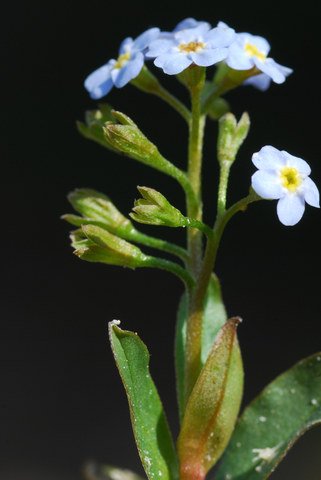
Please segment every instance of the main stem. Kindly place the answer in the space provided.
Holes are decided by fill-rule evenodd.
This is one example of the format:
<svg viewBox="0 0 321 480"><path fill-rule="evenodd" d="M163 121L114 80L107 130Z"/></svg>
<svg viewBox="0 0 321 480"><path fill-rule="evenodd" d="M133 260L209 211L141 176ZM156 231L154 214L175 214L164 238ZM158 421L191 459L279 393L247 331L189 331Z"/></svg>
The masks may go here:
<svg viewBox="0 0 321 480"><path fill-rule="evenodd" d="M186 403L200 372L201 364L200 358L201 354L202 319L204 308L204 302L208 286L215 263L220 241L226 226L229 221L237 212L246 210L247 206L251 203L261 199L252 190L250 194L239 201L227 210L221 213L218 213L212 233L208 238L206 249L201 268L195 287L192 292L187 328L186 349L186 367L185 390L185 401Z"/></svg>
<svg viewBox="0 0 321 480"><path fill-rule="evenodd" d="M195 293L198 288L199 277L202 261L202 233L198 230L194 228L188 228L187 233L187 242L189 257L188 267L190 272L197 280L195 288L189 289L189 317L187 322L186 343L185 372L185 383L186 387L185 400L186 401L199 372L198 366L200 362L200 341L201 329L195 329L196 308L195 307ZM204 84L204 76L199 81L190 86L191 100L191 117L189 135L188 160L188 177L197 200L193 205L187 196L187 213L189 217L198 221L202 220L201 176L202 164L202 157L204 130L206 117L201 111L201 96ZM202 307L199 311L199 316L202 316Z"/></svg>
<svg viewBox="0 0 321 480"><path fill-rule="evenodd" d="M201 221L202 217L201 181L202 157L204 131L205 123L205 116L201 114L201 94L203 86L202 82L191 88L191 93L192 113L189 132L188 163L188 177L196 198L197 202L192 203L187 196L187 215L192 218ZM198 275L202 256L202 237L201 232L196 229L189 228L187 232L187 238L188 250L190 259L189 264L189 268L191 272L195 277Z"/></svg>

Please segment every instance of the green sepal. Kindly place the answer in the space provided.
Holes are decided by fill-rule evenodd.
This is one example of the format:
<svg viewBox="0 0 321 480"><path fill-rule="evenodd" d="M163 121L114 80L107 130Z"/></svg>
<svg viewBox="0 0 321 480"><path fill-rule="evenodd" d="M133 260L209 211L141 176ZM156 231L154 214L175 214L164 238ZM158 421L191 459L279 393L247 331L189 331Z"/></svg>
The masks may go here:
<svg viewBox="0 0 321 480"><path fill-rule="evenodd" d="M171 205L167 199L159 192L151 188L141 186L137 186L138 190L143 197L137 200L136 200L132 211L130 214L131 218L140 223L146 224L159 225L171 227L182 227L186 226L186 219L180 211Z"/></svg>
<svg viewBox="0 0 321 480"><path fill-rule="evenodd" d="M212 347L218 332L227 319L227 315L222 298L220 284L218 278L212 274L207 293L205 298L202 330L201 361L203 367L207 359L209 352ZM177 393L180 416L181 420L184 412L185 372L186 331L186 327L188 316L188 300L186 292L182 297L179 306L178 311L175 344L175 357L176 375Z"/></svg>
<svg viewBox="0 0 321 480"><path fill-rule="evenodd" d="M153 94L157 94L161 88L160 84L158 80L146 66L144 65L141 71L137 77L135 79L131 80L131 84L135 86L137 88L145 93Z"/></svg>
<svg viewBox="0 0 321 480"><path fill-rule="evenodd" d="M187 68L177 75L177 79L187 88L190 90L198 89L201 90L204 86L206 74L206 68L193 64Z"/></svg>
<svg viewBox="0 0 321 480"><path fill-rule="evenodd" d="M149 258L137 247L121 238L114 235L99 226L86 224L88 225L82 225L81 229L75 231L71 233L72 246L74 249L74 254L83 260L91 262L95 262L126 267L134 269L138 267L143 267Z"/></svg>
<svg viewBox="0 0 321 480"><path fill-rule="evenodd" d="M163 407L156 388L149 371L149 363L150 357L147 347L135 333L128 331L121 330L115 321L109 323L109 331L110 341L115 360L126 392L129 405L131 420L138 451L147 476L151 480L178 480L178 462L172 438L165 415Z"/></svg>
<svg viewBox="0 0 321 480"><path fill-rule="evenodd" d="M76 226L80 226L84 224L92 224L105 228L112 233L124 236L133 230L134 228L130 220L123 215L116 207L106 195L91 189L82 188L84 189L77 189L68 194L68 199L75 211L81 214L83 218L70 214L63 216L63 219Z"/></svg>
<svg viewBox="0 0 321 480"><path fill-rule="evenodd" d="M238 422L230 443L224 455L216 476L216 480L262 480L268 478L296 441L310 428L321 423L321 351L301 361L271 382L245 410Z"/></svg>
<svg viewBox="0 0 321 480"><path fill-rule="evenodd" d="M204 365L188 400L178 441L178 451L180 463L180 474L182 480L203 480L210 469L218 460L225 449L232 434L240 407L243 391L243 368L241 355L236 334L236 329L239 322L239 318L233 318L224 324L219 333Z"/></svg>
<svg viewBox="0 0 321 480"><path fill-rule="evenodd" d="M142 477L131 471L126 469L121 469L117 467L108 465L102 465L91 462L85 465L82 472L85 480L143 480Z"/></svg>
<svg viewBox="0 0 321 480"><path fill-rule="evenodd" d="M76 123L78 130L84 137L93 141L112 151L116 151L114 147L109 143L105 136L103 131L103 127L106 122L115 120L112 114L112 107L107 104L99 104L99 108L95 110L90 110L85 113L85 122L76 121Z"/></svg>

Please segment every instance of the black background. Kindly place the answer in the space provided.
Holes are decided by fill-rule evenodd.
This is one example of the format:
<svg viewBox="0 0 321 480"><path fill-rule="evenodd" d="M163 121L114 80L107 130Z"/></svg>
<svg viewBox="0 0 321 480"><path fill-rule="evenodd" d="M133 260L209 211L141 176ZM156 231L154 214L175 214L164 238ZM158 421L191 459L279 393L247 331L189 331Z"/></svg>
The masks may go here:
<svg viewBox="0 0 321 480"><path fill-rule="evenodd" d="M1 77L4 84L1 90L1 181L2 229L1 268L3 277L0 351L1 387L0 480L75 480L80 477L80 467L88 458L140 470L130 426L125 397L107 343L107 322L114 318L122 319L122 326L139 332L151 350L151 369L164 401L173 428L177 429L172 351L175 311L182 287L175 278L158 271L131 271L82 262L72 255L68 240L68 227L58 217L71 209L64 197L74 187L91 187L109 194L124 213L130 212L137 184L152 186L162 192L176 205L183 207L182 193L173 181L132 161L118 157L81 138L75 128L75 119L82 118L84 110L95 107L82 86L85 76L117 53L118 44L126 35L136 36L151 25L170 30L180 19L191 16L215 23L222 19L239 31L249 31L266 37L271 41L273 57L296 71L283 86L274 86L264 94L252 88L241 88L229 95L233 110L238 115L248 109L252 120L251 133L241 152L231 178L230 202L246 194L252 172L251 155L265 144L270 144L306 159L312 166L314 180L320 185L319 122L320 88L317 20L310 1L298 6L277 2L212 2L210 7L203 2L113 2L93 0L83 5L76 1L54 2L12 2L7 6L1 31ZM217 266L229 314L241 315L244 321L239 331L247 376L245 394L246 402L274 377L301 358L320 349L321 332L320 311L320 211L308 207L302 221L293 228L283 227L276 218L275 202L262 202L235 218L226 231ZM114 90L107 98L113 106L133 117L166 156L183 168L186 149L186 129L180 118L159 101L129 86L121 91ZM300 441L272 479L321 479L321 430L315 430ZM206 132L204 199L207 221L213 220L218 169L215 162L216 125L209 122ZM155 234L182 241L182 232L149 228ZM184 100L185 95L172 77L163 82Z"/></svg>

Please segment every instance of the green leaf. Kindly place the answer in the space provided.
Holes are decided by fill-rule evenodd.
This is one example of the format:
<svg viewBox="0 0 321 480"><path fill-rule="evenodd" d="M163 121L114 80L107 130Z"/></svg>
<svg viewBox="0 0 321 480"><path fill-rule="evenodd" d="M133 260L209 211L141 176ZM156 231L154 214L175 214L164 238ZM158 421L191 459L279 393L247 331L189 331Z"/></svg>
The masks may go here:
<svg viewBox="0 0 321 480"><path fill-rule="evenodd" d="M321 353L317 353L303 360L271 382L261 393L245 410L237 424L234 434L217 473L216 480L260 480L268 478L298 438L310 428L321 423Z"/></svg>
<svg viewBox="0 0 321 480"><path fill-rule="evenodd" d="M222 299L220 284L218 279L213 273L209 286L205 301L202 335L202 347L201 356L202 366L205 364L210 350L215 340L217 334L220 329L227 320L227 314ZM184 366L186 338L186 326L188 315L187 293L182 296L179 306L178 313L175 346L175 357L176 369L177 389L178 401L180 413L182 419L184 404L184 386L185 370Z"/></svg>
<svg viewBox="0 0 321 480"><path fill-rule="evenodd" d="M207 472L218 460L222 454L232 434L239 410L243 391L243 369L241 355L236 334L236 329L239 322L239 318L233 318L223 325L216 339L211 351L188 400L178 441L178 449L180 464L180 480L203 480Z"/></svg>
<svg viewBox="0 0 321 480"><path fill-rule="evenodd" d="M121 469L113 466L99 465L95 463L91 462L86 464L83 470L83 475L86 480L143 480L141 477L129 470L125 469Z"/></svg>
<svg viewBox="0 0 321 480"><path fill-rule="evenodd" d="M149 353L146 346L135 333L121 330L114 322L109 322L109 328L110 340L115 360L126 391L134 434L140 457L148 478L152 480L174 480L178 478L178 465L177 458L171 435L160 398L149 371Z"/></svg>

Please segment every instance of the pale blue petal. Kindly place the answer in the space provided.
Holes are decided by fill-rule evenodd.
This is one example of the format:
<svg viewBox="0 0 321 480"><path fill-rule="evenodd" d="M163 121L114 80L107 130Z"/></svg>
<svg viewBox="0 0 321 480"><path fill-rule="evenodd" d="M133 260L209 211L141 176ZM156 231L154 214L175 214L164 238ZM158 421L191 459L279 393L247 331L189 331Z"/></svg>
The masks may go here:
<svg viewBox="0 0 321 480"><path fill-rule="evenodd" d="M208 28L206 24L202 24L195 28L192 28L179 31L174 34L174 38L179 42L177 43L188 43L194 41L203 41L204 36L207 31L208 33Z"/></svg>
<svg viewBox="0 0 321 480"><path fill-rule="evenodd" d="M270 86L272 80L268 75L261 73L263 74L256 75L247 79L243 82L243 85L248 85L253 86L261 91L266 91Z"/></svg>
<svg viewBox="0 0 321 480"><path fill-rule="evenodd" d="M149 47L146 53L146 57L150 58L154 58L164 54L168 52L175 46L175 42L171 39L167 38L168 39L161 39L153 41L149 46Z"/></svg>
<svg viewBox="0 0 321 480"><path fill-rule="evenodd" d="M310 205L317 208L320 208L320 196L319 191L315 183L308 177L304 180L302 187L301 188L301 189L303 193L305 201Z"/></svg>
<svg viewBox="0 0 321 480"><path fill-rule="evenodd" d="M223 60L227 57L228 52L228 48L216 48L214 49L205 49L199 52L191 53L190 56L195 64L201 66L207 67L215 64Z"/></svg>
<svg viewBox="0 0 321 480"><path fill-rule="evenodd" d="M262 147L260 151L256 153L254 153L252 157L252 161L258 169L267 170L279 170L286 165L286 158L281 151L272 146L269 145Z"/></svg>
<svg viewBox="0 0 321 480"><path fill-rule="evenodd" d="M131 81L133 79L137 77L141 70L144 64L144 57L141 52L137 52L134 57L130 60L120 69L113 69L111 74L114 83L117 88L121 88Z"/></svg>
<svg viewBox="0 0 321 480"><path fill-rule="evenodd" d="M160 29L156 27L154 27L147 30L140 35L134 40L133 49L138 51L142 51L146 48L148 47L151 42L156 40L159 37Z"/></svg>
<svg viewBox="0 0 321 480"><path fill-rule="evenodd" d="M217 25L217 27L222 28L230 28L225 22L221 21L219 21Z"/></svg>
<svg viewBox="0 0 321 480"><path fill-rule="evenodd" d="M237 35L237 39L242 42L243 46L244 44L248 43L257 47L259 51L265 54L267 56L270 50L270 45L265 38L259 36L255 36L248 33L240 33L238 34Z"/></svg>
<svg viewBox="0 0 321 480"><path fill-rule="evenodd" d="M265 61L261 61L255 57L253 57L253 60L257 68L264 73L271 77L274 82L278 84L280 84L284 82L286 78L282 70L278 64L271 58L266 59Z"/></svg>
<svg viewBox="0 0 321 480"><path fill-rule="evenodd" d="M177 24L173 31L173 32L177 32L183 30L197 27L202 25L206 25L206 26L209 30L211 27L209 23L204 21L198 21L193 18L186 18Z"/></svg>
<svg viewBox="0 0 321 480"><path fill-rule="evenodd" d="M277 211L278 217L281 223L287 226L292 226L298 223L301 219L303 215L305 208L305 203L303 197L294 193L286 195L278 201L277 207Z"/></svg>
<svg viewBox="0 0 321 480"><path fill-rule="evenodd" d="M122 42L119 49L119 55L121 55L132 51L132 49L134 42L132 38L130 37L126 37Z"/></svg>
<svg viewBox="0 0 321 480"><path fill-rule="evenodd" d="M234 42L229 48L228 56L226 60L227 65L231 68L237 70L248 70L253 68L254 64L253 60L245 54L244 48L237 42Z"/></svg>
<svg viewBox="0 0 321 480"><path fill-rule="evenodd" d="M192 64L192 60L186 55L181 53L171 53L169 54L165 54L160 56L155 59L154 64L159 67L163 69L164 73L171 75L180 73L185 69Z"/></svg>
<svg viewBox="0 0 321 480"><path fill-rule="evenodd" d="M286 166L292 167L296 168L299 172L300 174L308 176L311 172L311 169L308 163L304 160L298 157L292 155L285 151L282 151L282 153L286 159Z"/></svg>
<svg viewBox="0 0 321 480"><path fill-rule="evenodd" d="M206 43L208 43L213 47L227 47L231 45L235 38L235 32L233 29L226 27L221 26L212 29L204 35L204 39Z"/></svg>
<svg viewBox="0 0 321 480"><path fill-rule="evenodd" d="M111 74L112 66L115 62L113 59L106 64L96 70L92 73L85 79L84 86L89 93L92 99L97 99L101 98L105 95L110 91L113 85Z"/></svg>
<svg viewBox="0 0 321 480"><path fill-rule="evenodd" d="M281 185L279 178L277 174L262 170L259 170L252 175L252 187L257 194L261 197L265 199L279 199L284 196L284 191Z"/></svg>

